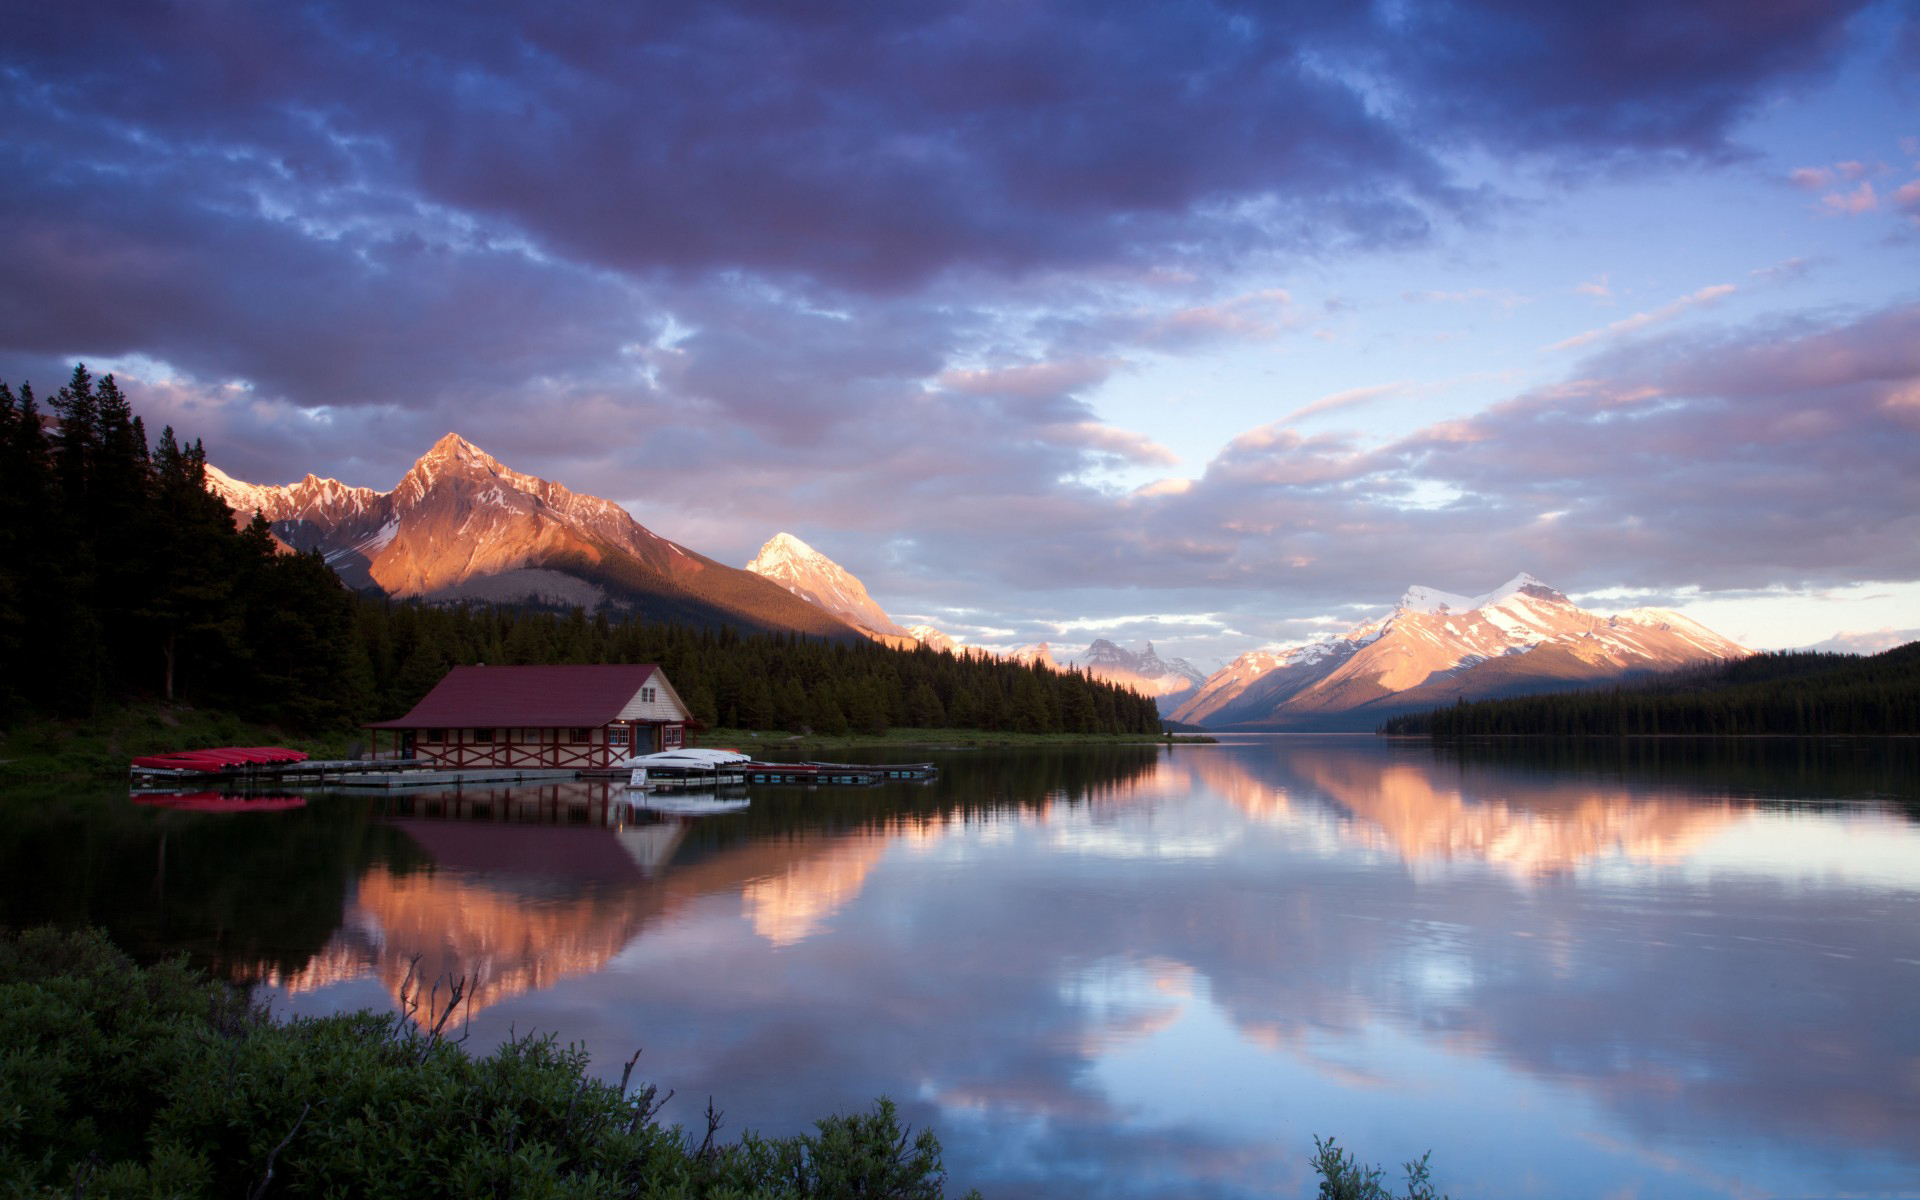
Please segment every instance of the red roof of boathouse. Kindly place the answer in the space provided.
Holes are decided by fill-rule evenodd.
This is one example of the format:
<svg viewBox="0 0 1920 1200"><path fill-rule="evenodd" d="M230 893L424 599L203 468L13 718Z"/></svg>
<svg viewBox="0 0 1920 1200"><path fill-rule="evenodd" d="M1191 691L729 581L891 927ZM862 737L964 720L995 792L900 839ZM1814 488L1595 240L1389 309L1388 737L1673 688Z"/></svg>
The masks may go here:
<svg viewBox="0 0 1920 1200"><path fill-rule="evenodd" d="M462 666L453 668L409 713L399 719L369 723L368 728L577 727L601 726L612 722L659 670L653 663L602 665L516 666Z"/></svg>

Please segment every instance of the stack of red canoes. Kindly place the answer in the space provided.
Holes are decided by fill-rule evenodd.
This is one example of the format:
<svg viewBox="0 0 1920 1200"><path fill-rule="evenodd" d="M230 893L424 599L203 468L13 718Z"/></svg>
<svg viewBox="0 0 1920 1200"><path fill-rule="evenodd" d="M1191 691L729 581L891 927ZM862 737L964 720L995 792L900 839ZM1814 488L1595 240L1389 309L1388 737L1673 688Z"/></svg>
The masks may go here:
<svg viewBox="0 0 1920 1200"><path fill-rule="evenodd" d="M166 753L133 758L134 768L211 772L242 769L252 766L285 764L303 761L309 757L305 752L279 747L225 747L212 749Z"/></svg>

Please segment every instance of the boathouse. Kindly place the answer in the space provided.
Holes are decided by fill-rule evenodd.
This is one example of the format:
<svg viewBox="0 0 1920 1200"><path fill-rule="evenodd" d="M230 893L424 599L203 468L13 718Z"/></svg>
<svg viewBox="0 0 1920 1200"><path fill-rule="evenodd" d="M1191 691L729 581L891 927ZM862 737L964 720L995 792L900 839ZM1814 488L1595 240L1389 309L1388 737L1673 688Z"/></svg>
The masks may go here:
<svg viewBox="0 0 1920 1200"><path fill-rule="evenodd" d="M391 750L440 767L605 768L630 755L691 745L689 730L700 727L662 671L653 664L634 665L456 666L403 718L370 724L376 756L381 753L383 732L394 733Z"/></svg>

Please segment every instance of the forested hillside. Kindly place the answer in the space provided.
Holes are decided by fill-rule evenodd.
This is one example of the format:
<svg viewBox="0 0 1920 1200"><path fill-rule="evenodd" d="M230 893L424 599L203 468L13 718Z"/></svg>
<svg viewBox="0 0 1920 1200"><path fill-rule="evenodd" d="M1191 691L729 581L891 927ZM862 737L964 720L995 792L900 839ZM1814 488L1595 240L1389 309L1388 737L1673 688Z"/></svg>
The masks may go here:
<svg viewBox="0 0 1920 1200"><path fill-rule="evenodd" d="M0 388L0 727L35 716L85 716L106 703L148 698L189 702L304 731L335 730L402 714L454 664L656 662L663 666L701 721L745 728L881 731L894 725L1080 733L1153 733L1159 724L1152 700L1074 672L927 650L897 651L872 643L832 644L790 634L737 635L584 613L392 602L351 592L317 553L285 554L262 521L237 530L230 509L205 489L206 452L198 441L182 445L170 427L150 447L144 426L110 376L95 380L80 366L43 411L30 388Z"/></svg>
<svg viewBox="0 0 1920 1200"><path fill-rule="evenodd" d="M1390 734L1429 734L1442 737L1511 734L1594 736L1665 734L1777 735L1920 734L1920 641L1869 657L1815 652L1764 653L1740 661L1670 673L1636 684L1605 689L1460 704L1387 721L1381 731Z"/></svg>

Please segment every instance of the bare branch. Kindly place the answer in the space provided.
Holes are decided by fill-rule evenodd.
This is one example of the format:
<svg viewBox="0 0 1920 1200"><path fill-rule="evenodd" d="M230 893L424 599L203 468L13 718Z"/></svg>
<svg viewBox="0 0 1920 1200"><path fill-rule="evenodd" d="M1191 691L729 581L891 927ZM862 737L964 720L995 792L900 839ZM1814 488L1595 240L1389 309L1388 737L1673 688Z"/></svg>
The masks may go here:
<svg viewBox="0 0 1920 1200"><path fill-rule="evenodd" d="M288 1133L270 1153L267 1159L264 1173L259 1183L249 1194L249 1200L261 1200L265 1193L274 1175L275 1162L279 1153L285 1149L297 1133L311 1109L311 1102L304 1104L301 1113Z"/></svg>

